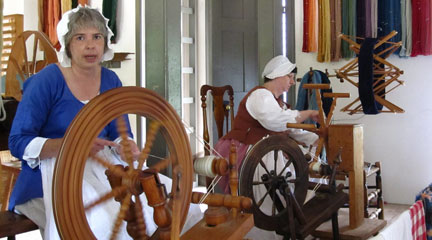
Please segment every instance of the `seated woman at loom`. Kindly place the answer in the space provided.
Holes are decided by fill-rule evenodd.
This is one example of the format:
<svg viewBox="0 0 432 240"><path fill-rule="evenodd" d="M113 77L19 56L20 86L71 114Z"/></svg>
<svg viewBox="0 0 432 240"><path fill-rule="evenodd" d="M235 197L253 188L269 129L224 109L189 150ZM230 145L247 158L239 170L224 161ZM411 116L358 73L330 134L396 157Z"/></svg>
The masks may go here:
<svg viewBox="0 0 432 240"><path fill-rule="evenodd" d="M287 57L281 55L273 58L266 65L263 71L264 85L253 88L241 101L234 121L234 128L224 136L215 146L215 151L224 157L228 157L231 142L234 142L237 148L237 167L239 168L246 153L249 148L267 135L278 134L287 134L296 141L307 147L317 145L318 135L310 132L299 129L291 129L286 127L286 123L301 123L308 119L318 121L318 111L314 110L307 110L301 111L295 110L291 110L280 98L282 94L290 89L295 83L295 79L296 65L290 62ZM228 178L222 178L217 188L225 192L229 192Z"/></svg>
<svg viewBox="0 0 432 240"><path fill-rule="evenodd" d="M25 215L38 225L41 230L44 239L59 239L53 215L51 190L54 165L65 133L70 123L87 102L104 92L114 88L121 87L122 83L116 74L100 65L102 61L110 60L113 56L110 41L112 33L107 24L107 20L95 9L80 6L64 14L57 27L58 38L62 46L59 55L60 63L49 65L37 74L29 78L24 85L24 93L15 117L9 140L9 146L13 155L22 160L22 170L18 178L10 199L9 209ZM126 164L120 160L117 152L122 153L116 126L114 120L104 128L93 144L90 155L96 154L110 161L114 164ZM111 198L107 203L86 213L88 222L93 232L98 239L108 239L111 233L107 231L115 220L120 204ZM103 167L92 161L87 161L83 179L83 201L87 203L99 195L111 190ZM143 208L144 216L147 227L147 234L151 234L157 227L153 221L151 208ZM138 147L133 140L129 140L135 158L139 153ZM130 239L124 226L120 231L119 239ZM170 179L160 176L161 181L171 184ZM129 136L132 137L128 121ZM141 200L146 204L146 199ZM115 147L118 151L112 151Z"/></svg>

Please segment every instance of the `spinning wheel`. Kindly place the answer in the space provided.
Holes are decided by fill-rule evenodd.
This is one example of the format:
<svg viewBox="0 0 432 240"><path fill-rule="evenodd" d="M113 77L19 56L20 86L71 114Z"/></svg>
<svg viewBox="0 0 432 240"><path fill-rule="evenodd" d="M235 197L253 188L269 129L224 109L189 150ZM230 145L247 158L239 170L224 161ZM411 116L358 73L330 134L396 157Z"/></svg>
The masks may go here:
<svg viewBox="0 0 432 240"><path fill-rule="evenodd" d="M283 135L274 135L260 141L252 147L245 158L242 165L240 176L240 195L251 198L253 202L251 209L254 216L255 225L260 228L272 231L286 227L289 219L287 207L287 199L293 191L296 202L302 205L306 197L308 186L308 173L307 162L297 143L287 136Z"/></svg>
<svg viewBox="0 0 432 240"><path fill-rule="evenodd" d="M28 78L46 66L51 63L55 63L58 61L56 53L52 45L43 33L36 31L25 31L17 37L12 47L7 66L6 77L6 88L5 95L14 97L16 100L20 101L22 97L20 82L23 83ZM43 53L43 60L37 58L37 50L40 49ZM33 39L33 45L31 48L27 48L26 41L32 39Z"/></svg>
<svg viewBox="0 0 432 240"><path fill-rule="evenodd" d="M106 199L119 198L121 202L121 208L111 234L112 238L117 234L118 226L122 220L128 221L133 220L135 225L128 226L128 233L135 238L145 238L144 234L146 225L142 213L141 201L136 201L142 193L146 194L149 205L154 207L154 214L155 222L159 227L153 237L168 239L177 239L184 223L188 212L192 189L192 159L188 140L182 123L175 111L168 103L152 91L138 87L124 87L108 91L96 97L85 106L75 118L65 135L54 171L53 194L54 215L61 239L96 239L87 221L83 201L82 193L84 168L88 159L95 160L109 170L109 174L113 175L117 178L118 186L111 191L94 202L96 206ZM133 163L131 154L127 154L127 145L122 147L126 150L127 170L122 170L102 159L96 157L88 158L92 143L104 127L113 120L125 114L135 114L145 118L150 127L147 131L146 145L139 158L139 166ZM141 170L144 162L148 157L155 137L158 132L163 136L168 153L165 158L148 169ZM163 204L166 202L163 187L158 181L157 173L164 169L170 171L173 179L172 188L168 190L168 204ZM117 121L120 135L123 139L127 138L125 126L121 127L121 122ZM172 218L167 207L172 208Z"/></svg>

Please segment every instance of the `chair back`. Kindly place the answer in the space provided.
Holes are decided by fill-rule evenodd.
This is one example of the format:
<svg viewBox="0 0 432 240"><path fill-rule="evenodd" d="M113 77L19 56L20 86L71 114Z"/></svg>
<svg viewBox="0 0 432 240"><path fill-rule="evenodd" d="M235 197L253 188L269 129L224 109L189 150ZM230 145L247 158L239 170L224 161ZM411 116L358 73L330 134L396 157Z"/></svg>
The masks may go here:
<svg viewBox="0 0 432 240"><path fill-rule="evenodd" d="M229 85L219 87L207 85L203 85L200 91L203 113L203 119L204 129L203 136L205 143L205 156L210 154L209 148L210 149L209 141L210 141L208 121L207 120L207 95L209 91L213 98L213 113L217 129L218 139L220 138L233 127L234 119L234 95L233 88ZM224 102L223 98L225 94L227 91L229 98L229 102ZM229 125L229 119L232 122ZM225 133L224 130L224 122L225 124Z"/></svg>

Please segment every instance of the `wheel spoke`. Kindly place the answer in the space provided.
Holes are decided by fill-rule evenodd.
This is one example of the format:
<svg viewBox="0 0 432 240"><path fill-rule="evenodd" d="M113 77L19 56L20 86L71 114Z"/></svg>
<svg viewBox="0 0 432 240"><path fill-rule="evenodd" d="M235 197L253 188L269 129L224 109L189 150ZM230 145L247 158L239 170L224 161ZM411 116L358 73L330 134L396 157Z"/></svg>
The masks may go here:
<svg viewBox="0 0 432 240"><path fill-rule="evenodd" d="M276 189L275 191L275 195L273 199L273 202L275 206L278 211L278 212L282 212L285 208L279 196L281 195L277 194Z"/></svg>
<svg viewBox="0 0 432 240"><path fill-rule="evenodd" d="M138 226L137 231L138 231L137 233L141 240L142 239L146 239L150 238L146 235L146 227L145 220L143 214L143 210L141 201L138 194L135 195L135 211L136 222Z"/></svg>
<svg viewBox="0 0 432 240"><path fill-rule="evenodd" d="M268 175L271 175L269 171L266 166L262 160L262 158L259 162L260 164L264 169Z"/></svg>
<svg viewBox="0 0 432 240"><path fill-rule="evenodd" d="M290 158L287 163L286 163L284 167L278 175L279 176L281 176L287 168L291 165L292 161Z"/></svg>
<svg viewBox="0 0 432 240"><path fill-rule="evenodd" d="M278 150L274 150L273 152L274 158L274 172L277 173L277 168L278 154Z"/></svg>
<svg viewBox="0 0 432 240"><path fill-rule="evenodd" d="M295 178L296 179L290 179L285 182L291 183L295 183L299 182L299 179Z"/></svg>
<svg viewBox="0 0 432 240"><path fill-rule="evenodd" d="M272 216L275 216L276 209L275 204L276 191L272 191L272 201L273 199L272 206Z"/></svg>
<svg viewBox="0 0 432 240"><path fill-rule="evenodd" d="M25 67L26 68L24 68L27 74L27 77L25 79L29 78L30 76L30 70L28 62L27 51L26 42L25 44L25 40L24 38L20 38L22 39L22 45L24 50L23 51L24 56L22 64L23 63Z"/></svg>
<svg viewBox="0 0 432 240"><path fill-rule="evenodd" d="M111 164L99 157L95 155L90 158L94 160L103 166L109 170L113 174L118 177L126 177L127 175L127 173L126 172L121 170L117 167L116 166Z"/></svg>
<svg viewBox="0 0 432 240"><path fill-rule="evenodd" d="M123 219L125 219L127 211L129 210L131 199L131 195L129 192L125 197L122 202L121 207L116 220L114 226L110 239L112 240L116 239L116 237L119 231L119 229L123 221Z"/></svg>
<svg viewBox="0 0 432 240"><path fill-rule="evenodd" d="M34 40L33 53L32 57L33 55L32 63L33 65L32 74L36 73L36 54L38 47L39 40L35 35Z"/></svg>
<svg viewBox="0 0 432 240"><path fill-rule="evenodd" d="M131 171L133 168L133 158L129 141L128 140L128 135L127 130L126 123L123 116L122 116L117 119L117 130L121 139L122 139L120 143L122 147L122 150L123 156L128 164Z"/></svg>
<svg viewBox="0 0 432 240"><path fill-rule="evenodd" d="M117 197L124 193L124 191L128 188L124 185L122 185L112 189L112 191L111 191L106 194L102 196L98 199L89 204L90 205L85 206L85 211L87 211L94 207L95 206L108 200L114 197Z"/></svg>
<svg viewBox="0 0 432 240"><path fill-rule="evenodd" d="M265 199L269 193L271 189L268 189L267 191L257 204L258 207L260 207L263 203Z"/></svg>
<svg viewBox="0 0 432 240"><path fill-rule="evenodd" d="M152 121L149 125L145 146L144 150L142 151L139 157L139 160L138 169L142 169L143 166L146 159L147 159L153 144L154 140L159 129L161 125L161 123L156 121Z"/></svg>
<svg viewBox="0 0 432 240"><path fill-rule="evenodd" d="M271 182L269 181L254 181L253 180L252 185L257 185L268 184Z"/></svg>

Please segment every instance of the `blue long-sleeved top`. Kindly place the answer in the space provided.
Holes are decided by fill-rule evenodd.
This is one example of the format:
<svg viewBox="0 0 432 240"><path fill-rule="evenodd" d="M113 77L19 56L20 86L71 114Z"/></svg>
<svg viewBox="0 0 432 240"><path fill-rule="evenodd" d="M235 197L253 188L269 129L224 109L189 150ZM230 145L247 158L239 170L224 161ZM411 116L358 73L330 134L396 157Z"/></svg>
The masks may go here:
<svg viewBox="0 0 432 240"><path fill-rule="evenodd" d="M9 138L9 145L12 155L22 160L26 146L36 137L53 138L62 138L71 122L84 105L80 100L76 99L68 87L59 67L55 64L51 64L36 74L26 80L23 87L23 97L18 107L13 123ZM13 210L16 205L22 204L33 198L43 197L41 173L40 168L37 167L33 169L28 166L26 161L22 161L22 169L18 177L9 202L9 210ZM100 93L122 86L121 82L116 74L112 71L102 67L101 78ZM117 139L118 135L114 120L102 130L98 137L111 140Z"/></svg>

